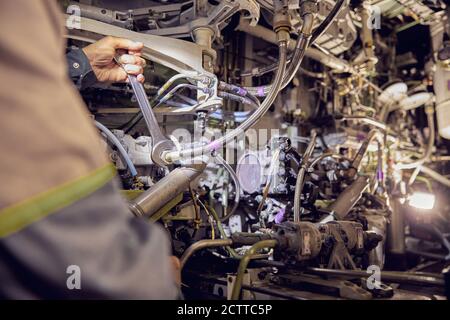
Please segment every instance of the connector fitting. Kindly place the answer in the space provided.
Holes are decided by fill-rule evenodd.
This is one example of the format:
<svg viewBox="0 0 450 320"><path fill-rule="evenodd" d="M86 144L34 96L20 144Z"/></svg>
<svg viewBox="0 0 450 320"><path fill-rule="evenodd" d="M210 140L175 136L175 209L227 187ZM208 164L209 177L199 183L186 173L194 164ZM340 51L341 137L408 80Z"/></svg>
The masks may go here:
<svg viewBox="0 0 450 320"><path fill-rule="evenodd" d="M281 28L277 30L276 35L277 41L278 43L285 42L287 45L288 41L289 43L290 37L289 29Z"/></svg>
<svg viewBox="0 0 450 320"><path fill-rule="evenodd" d="M317 0L305 0L307 1L302 1L300 5L300 10L301 16L305 15L306 14L315 14L319 11L318 10Z"/></svg>
<svg viewBox="0 0 450 320"><path fill-rule="evenodd" d="M280 29L284 29L288 31L286 32L290 32L291 28L291 22L288 7L288 1L276 0L274 2L274 11L275 11L273 19L273 30L277 33Z"/></svg>

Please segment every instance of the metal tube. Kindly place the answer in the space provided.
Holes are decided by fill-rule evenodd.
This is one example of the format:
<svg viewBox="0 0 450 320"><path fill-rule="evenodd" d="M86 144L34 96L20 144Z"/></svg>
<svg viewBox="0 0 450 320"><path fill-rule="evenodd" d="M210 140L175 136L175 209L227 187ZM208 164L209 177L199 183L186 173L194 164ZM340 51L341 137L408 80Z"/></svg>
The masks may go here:
<svg viewBox="0 0 450 320"><path fill-rule="evenodd" d="M413 169L421 165L427 161L431 156L433 149L435 140L435 136L434 113L434 108L431 106L426 106L425 111L427 115L427 119L429 130L429 137L427 146L424 155L420 158L410 163L400 163L396 164L396 169Z"/></svg>
<svg viewBox="0 0 450 320"><path fill-rule="evenodd" d="M373 28L369 27L369 24L372 18L372 14L370 8L370 2L364 0L360 8L361 22L362 27L360 36L362 40L363 44L363 50L368 61L367 63L369 72L373 72L374 70L375 63L377 60L375 54L373 36Z"/></svg>
<svg viewBox="0 0 450 320"><path fill-rule="evenodd" d="M316 158L310 163L309 167L314 168L318 163L326 158L330 157L332 158L346 160L350 162L351 160L343 155L330 153L324 153Z"/></svg>
<svg viewBox="0 0 450 320"><path fill-rule="evenodd" d="M381 271L381 281L390 281L415 284L419 285L423 285L444 286L445 284L443 277L439 274L435 274L415 272L409 272ZM362 270L342 270L332 269L312 268L308 268L308 271L316 274L323 275L337 276L354 277L361 277L368 278L372 274Z"/></svg>
<svg viewBox="0 0 450 320"><path fill-rule="evenodd" d="M226 221L232 216L233 216L237 209L240 201L241 189L240 183L238 178L235 172L231 166L230 166L220 154L215 154L215 158L218 162L220 164L227 170L231 177L235 185L235 198L233 207L230 211L230 212L220 219L221 223Z"/></svg>
<svg viewBox="0 0 450 320"><path fill-rule="evenodd" d="M348 187L341 193L333 204L329 208L337 219L344 219L353 207L354 207L361 197L363 192L368 188L369 184L369 179L364 176L360 176Z"/></svg>
<svg viewBox="0 0 450 320"><path fill-rule="evenodd" d="M281 89L285 88L292 80L295 75L300 67L302 61L305 55L306 50L308 47L311 35L311 31L313 26L314 18L314 14L308 13L303 16L303 24L302 29L297 40L296 45L294 49L294 53L291 58L290 63L283 78ZM245 87L246 90L255 95L264 96L268 94L271 90L271 84L266 86L258 87Z"/></svg>
<svg viewBox="0 0 450 320"><path fill-rule="evenodd" d="M366 124L374 126L384 131L386 131L388 128L386 124L379 121L375 119L369 117L363 116L344 116L340 119L336 119L336 120L349 121L360 121L366 123Z"/></svg>
<svg viewBox="0 0 450 320"><path fill-rule="evenodd" d="M201 240L193 244L185 251L180 259L181 271L191 256L198 251L199 251L206 248L223 247L231 246L234 242L230 239L217 239L213 240L209 239L204 239L206 240Z"/></svg>
<svg viewBox="0 0 450 320"><path fill-rule="evenodd" d="M335 5L332 9L329 14L314 31L311 36L308 45L313 44L318 38L324 34L334 21L337 16L343 7L345 0L338 0ZM303 41L303 33L310 35L312 28L312 23L310 26L310 19L314 19L314 16L308 12L303 17L303 26L307 26L302 29L302 30L298 40L297 41L297 47L301 46L301 41ZM251 71L251 72L246 74L244 73L240 76L251 76L255 75L259 76L265 73L270 72L276 70L276 63L268 66L262 67L255 70L256 72ZM290 69L294 65L298 64L292 55L289 58L291 64ZM296 71L292 74L295 75ZM305 54L308 56L308 53ZM294 64L291 63L294 61ZM289 72L286 74L290 74Z"/></svg>
<svg viewBox="0 0 450 320"><path fill-rule="evenodd" d="M420 170L424 173L437 181L445 186L450 187L450 179L449 179L437 172L427 167L421 166Z"/></svg>
<svg viewBox="0 0 450 320"><path fill-rule="evenodd" d="M137 198L134 202L130 204L130 209L135 216L144 216L148 218L153 215L165 205L189 187L190 183L202 173L206 166L204 163L196 167L184 167L175 169L149 189Z"/></svg>
<svg viewBox="0 0 450 320"><path fill-rule="evenodd" d="M297 175L294 197L294 222L300 222L300 216L301 196L304 184L304 180L307 170L309 166L308 163L311 156L314 150L316 142L316 135L315 131L312 134L311 140L306 150L303 158L302 165Z"/></svg>
<svg viewBox="0 0 450 320"><path fill-rule="evenodd" d="M356 174L363 159L367 152L369 147L373 140L377 139L379 145L379 149L383 144L384 146L384 142L380 135L380 131L376 129L372 129L362 144L357 153L352 161L351 165L351 169L349 172L349 176L353 178ZM378 166L379 168L382 164L380 163L380 159L378 159Z"/></svg>
<svg viewBox="0 0 450 320"><path fill-rule="evenodd" d="M240 296L242 287L243 277L249 263L253 256L260 250L266 248L274 248L278 244L278 240L265 240L258 242L252 246L241 260L238 269L235 281L233 287L232 291L231 300L238 300Z"/></svg>
<svg viewBox="0 0 450 320"><path fill-rule="evenodd" d="M306 49L305 56L321 63L337 72L354 72L354 71L350 64L346 61L336 57L332 55L329 55L317 49L310 47ZM271 30L267 28L263 27L259 25L255 26L250 26L249 22L242 18L237 28L237 30L247 33L253 36L264 40L270 43L276 44L276 34ZM295 48L295 44L292 42L290 42L288 48L292 52Z"/></svg>
<svg viewBox="0 0 450 320"><path fill-rule="evenodd" d="M391 197L390 202L392 213L390 217L390 224L388 225L387 236L387 249L389 253L400 256L405 254L405 227L404 216L403 212L402 207L398 199L392 198Z"/></svg>

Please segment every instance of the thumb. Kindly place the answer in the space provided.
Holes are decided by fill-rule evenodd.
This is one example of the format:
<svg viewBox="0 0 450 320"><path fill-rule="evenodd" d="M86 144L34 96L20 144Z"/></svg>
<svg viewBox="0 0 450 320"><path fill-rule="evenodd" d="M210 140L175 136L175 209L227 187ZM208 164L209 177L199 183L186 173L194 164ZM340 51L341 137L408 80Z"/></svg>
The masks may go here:
<svg viewBox="0 0 450 320"><path fill-rule="evenodd" d="M144 45L140 42L135 42L131 40L123 38L111 37L109 39L111 46L115 49L135 50L137 50L137 51L142 49Z"/></svg>

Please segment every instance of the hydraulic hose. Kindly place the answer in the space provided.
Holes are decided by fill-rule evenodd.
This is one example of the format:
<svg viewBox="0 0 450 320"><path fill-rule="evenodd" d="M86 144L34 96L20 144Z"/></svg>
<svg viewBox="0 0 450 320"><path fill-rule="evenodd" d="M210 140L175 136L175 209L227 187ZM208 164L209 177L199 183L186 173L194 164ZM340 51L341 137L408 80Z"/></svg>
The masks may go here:
<svg viewBox="0 0 450 320"><path fill-rule="evenodd" d="M256 96L252 94L251 94L245 89L235 85L226 83L227 82L220 81L218 86L219 92L217 93L229 93L233 95L245 98L248 100L253 102L258 107L260 106L260 102Z"/></svg>
<svg viewBox="0 0 450 320"><path fill-rule="evenodd" d="M433 149L435 140L435 136L434 113L434 108L431 106L426 106L425 111L427 115L427 119L429 130L429 138L425 153L422 157L412 162L408 163L398 163L395 168L402 170L409 169L413 169L423 164L430 159Z"/></svg>
<svg viewBox="0 0 450 320"><path fill-rule="evenodd" d="M303 157L302 165L297 175L294 197L294 222L300 222L300 218L301 196L304 184L304 180L307 170L309 167L309 160L314 150L316 142L316 134L314 131L312 134L311 140L307 148Z"/></svg>
<svg viewBox="0 0 450 320"><path fill-rule="evenodd" d="M137 171L134 165L127 152L122 145L116 136L105 126L97 121L95 121L95 124L97 128L107 136L107 139L111 141L118 150L122 157L126 163L132 177L136 177L137 175Z"/></svg>
<svg viewBox="0 0 450 320"><path fill-rule="evenodd" d="M345 0L338 0L332 9L329 14L322 22L312 33L309 43L311 46L319 37L325 33L340 12L343 7ZM271 65L260 68L257 69L257 72L244 72L241 76L252 76L254 75L259 76L264 74L275 70L277 66L276 64L271 64ZM288 59L292 66L293 56L295 55L290 55Z"/></svg>
<svg viewBox="0 0 450 320"><path fill-rule="evenodd" d="M310 43L311 32L314 22L314 16L312 13L308 13L303 16L303 26L301 32L297 41L296 49L292 58L292 61L288 68L285 76L283 82L282 89L293 80L292 79L298 71L300 67L300 65L303 60L306 50Z"/></svg>
<svg viewBox="0 0 450 320"><path fill-rule="evenodd" d="M223 91L219 91L218 94L219 97L233 101L237 102L244 105L249 105L256 109L259 107L259 104L255 103L255 101L244 96L245 97L242 96L227 92Z"/></svg>
<svg viewBox="0 0 450 320"><path fill-rule="evenodd" d="M279 42L279 67L275 76L270 92L259 108L237 128L231 131L224 136L204 146L178 151L171 151L166 153L165 156L167 162L172 162L182 158L193 156L197 156L203 154L207 154L220 148L224 145L240 135L257 123L266 113L273 103L281 87L286 68L287 48L287 44L289 35L286 31L281 31L285 33L284 36L280 36L281 40Z"/></svg>
<svg viewBox="0 0 450 320"><path fill-rule="evenodd" d="M253 256L260 250L267 248L273 248L278 245L278 240L264 240L259 242L258 242L251 247L240 261L235 281L233 287L232 291L231 300L238 300L240 296L242 287L243 278L248 265Z"/></svg>
<svg viewBox="0 0 450 320"><path fill-rule="evenodd" d="M287 86L298 71L305 54L307 47L308 47L314 20L314 14L308 13L303 16L304 23L296 44L295 50L288 68L283 78L281 89ZM245 89L253 95L262 97L267 95L271 90L272 85L263 86L257 87L245 87Z"/></svg>

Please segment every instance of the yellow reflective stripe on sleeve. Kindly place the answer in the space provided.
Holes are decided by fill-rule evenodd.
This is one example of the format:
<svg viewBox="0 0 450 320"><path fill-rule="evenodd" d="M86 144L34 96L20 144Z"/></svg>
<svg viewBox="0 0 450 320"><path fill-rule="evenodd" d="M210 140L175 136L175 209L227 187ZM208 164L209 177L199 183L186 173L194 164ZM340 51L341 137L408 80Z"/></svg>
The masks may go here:
<svg viewBox="0 0 450 320"><path fill-rule="evenodd" d="M112 179L117 174L112 164L109 164L94 171L87 175L54 188L6 208L0 211L0 237L5 237L45 217L50 214L62 209L87 196L99 189Z"/></svg>

